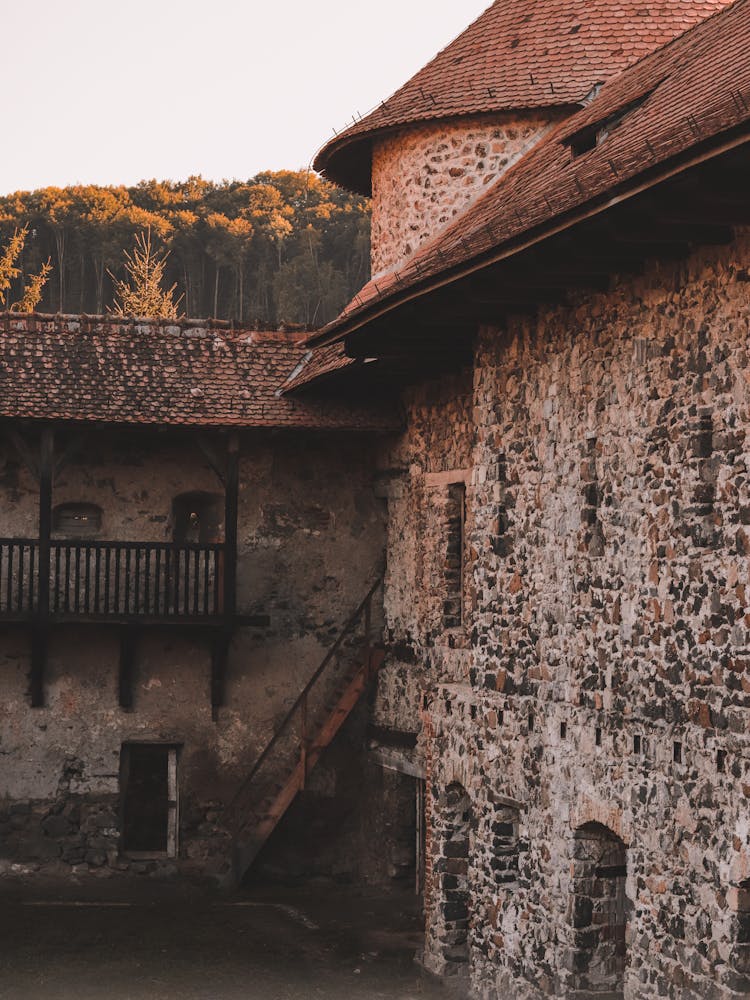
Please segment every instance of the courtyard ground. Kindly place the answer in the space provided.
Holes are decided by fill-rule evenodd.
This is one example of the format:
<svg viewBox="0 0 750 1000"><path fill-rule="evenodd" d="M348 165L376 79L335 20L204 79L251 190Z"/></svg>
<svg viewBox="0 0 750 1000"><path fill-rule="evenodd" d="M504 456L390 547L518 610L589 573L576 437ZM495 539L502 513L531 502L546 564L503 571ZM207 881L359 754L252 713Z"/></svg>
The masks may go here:
<svg viewBox="0 0 750 1000"><path fill-rule="evenodd" d="M5 1000L317 1000L445 1000L455 994L424 975L413 959L420 943L420 922L414 895L403 891L385 894L322 883L299 889L263 888L227 895L181 884L129 884L110 881L60 885L2 879L0 883L0 999Z"/></svg>

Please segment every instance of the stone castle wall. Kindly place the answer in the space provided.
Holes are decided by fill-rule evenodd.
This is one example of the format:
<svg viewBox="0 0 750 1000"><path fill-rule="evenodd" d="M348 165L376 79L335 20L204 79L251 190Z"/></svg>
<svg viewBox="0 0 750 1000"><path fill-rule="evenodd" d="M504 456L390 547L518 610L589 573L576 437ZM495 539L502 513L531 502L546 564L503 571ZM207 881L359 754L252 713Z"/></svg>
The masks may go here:
<svg viewBox="0 0 750 1000"><path fill-rule="evenodd" d="M227 671L226 704L213 721L210 701L211 637L183 629L142 631L137 639L133 711L118 707L119 629L68 625L52 631L45 682L46 707L32 710L29 703L30 640L26 627L6 626L0 632L0 870L95 871L164 869L158 862L130 861L120 855L120 750L130 740L179 744L181 870L216 875L227 867L227 841L221 822L224 807L382 567L384 506L375 496L369 443L352 437L332 440L311 435L248 436L242 443L239 525L238 603L241 613L267 613L271 623L266 629L239 629L232 644ZM185 436L91 431L83 451L70 459L56 476L53 505L72 501L98 504L103 512L101 539L160 541L171 539L171 499L190 489L223 495L223 487L194 443ZM313 777L296 811L306 835L297 837L294 816L287 823L287 836L297 844L294 866L324 874L383 875L389 859L368 850L369 787L382 775L363 770L366 719L359 716L348 723ZM0 513L5 537L36 537L38 486L13 449L4 445L0 451ZM328 837L327 848L305 853L311 820L341 837Z"/></svg>
<svg viewBox="0 0 750 1000"><path fill-rule="evenodd" d="M517 115L482 116L405 128L374 142L372 170L372 272L374 277L404 262L486 192L487 188L528 151L550 127L550 116L527 113L521 118Z"/></svg>
<svg viewBox="0 0 750 1000"><path fill-rule="evenodd" d="M748 879L750 872L750 749L747 736L750 701L750 354L750 241L746 236L725 249L701 252L685 264L651 267L642 278L619 280L609 294L582 296L570 305L479 334L474 372L409 394L410 427L397 460L402 475L389 500L389 574L385 605L392 653L381 682L377 709L381 725L418 730L428 778L427 965L438 972L460 971L464 946L476 994L482 998L564 996L618 982L628 1000L666 997L725 1000L748 991ZM467 493L467 621L463 630L441 630L436 598L444 584L445 522L439 517L451 471L462 476L468 460L472 471ZM462 835L457 810L465 791L470 806ZM412 692L410 717L402 702Z"/></svg>

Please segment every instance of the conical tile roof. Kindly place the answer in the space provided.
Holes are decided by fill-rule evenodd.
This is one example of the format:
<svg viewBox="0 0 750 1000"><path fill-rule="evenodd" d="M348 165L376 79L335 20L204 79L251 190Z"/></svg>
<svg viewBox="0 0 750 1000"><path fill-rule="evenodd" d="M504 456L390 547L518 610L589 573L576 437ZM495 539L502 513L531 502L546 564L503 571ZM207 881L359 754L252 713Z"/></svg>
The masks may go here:
<svg viewBox="0 0 750 1000"><path fill-rule="evenodd" d="M720 9L730 5L731 0L497 0L475 22L381 106L324 146L315 160L315 168L335 182L365 195L371 192L371 143L374 136L406 125L484 113L582 105L595 87Z"/></svg>

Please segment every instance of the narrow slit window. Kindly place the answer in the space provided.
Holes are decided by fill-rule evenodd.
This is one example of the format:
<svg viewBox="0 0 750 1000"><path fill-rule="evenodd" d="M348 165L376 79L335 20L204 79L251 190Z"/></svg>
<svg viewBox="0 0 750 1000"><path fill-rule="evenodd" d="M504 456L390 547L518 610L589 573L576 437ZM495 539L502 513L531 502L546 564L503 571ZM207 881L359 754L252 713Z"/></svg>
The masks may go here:
<svg viewBox="0 0 750 1000"><path fill-rule="evenodd" d="M445 595L443 611L443 623L445 629L460 628L464 623L465 534L466 488L464 482L449 485L446 509L447 533L444 569Z"/></svg>

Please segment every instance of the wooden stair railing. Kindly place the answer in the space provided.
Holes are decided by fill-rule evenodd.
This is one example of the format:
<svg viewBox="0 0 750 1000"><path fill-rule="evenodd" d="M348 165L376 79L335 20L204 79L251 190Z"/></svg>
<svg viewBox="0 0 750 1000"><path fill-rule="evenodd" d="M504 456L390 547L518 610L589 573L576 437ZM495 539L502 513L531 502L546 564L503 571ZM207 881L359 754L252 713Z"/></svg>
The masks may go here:
<svg viewBox="0 0 750 1000"><path fill-rule="evenodd" d="M373 599L383 581L381 576L372 586L366 596L344 627L258 759L227 808L227 826L233 837L233 881L238 885L299 792L304 789L309 775L367 689L371 679L381 666L384 656L383 647L372 643L372 621ZM333 669L340 655L347 652L347 642L355 642L359 625L363 625L364 640L355 651L349 650L350 662L337 672Z"/></svg>

